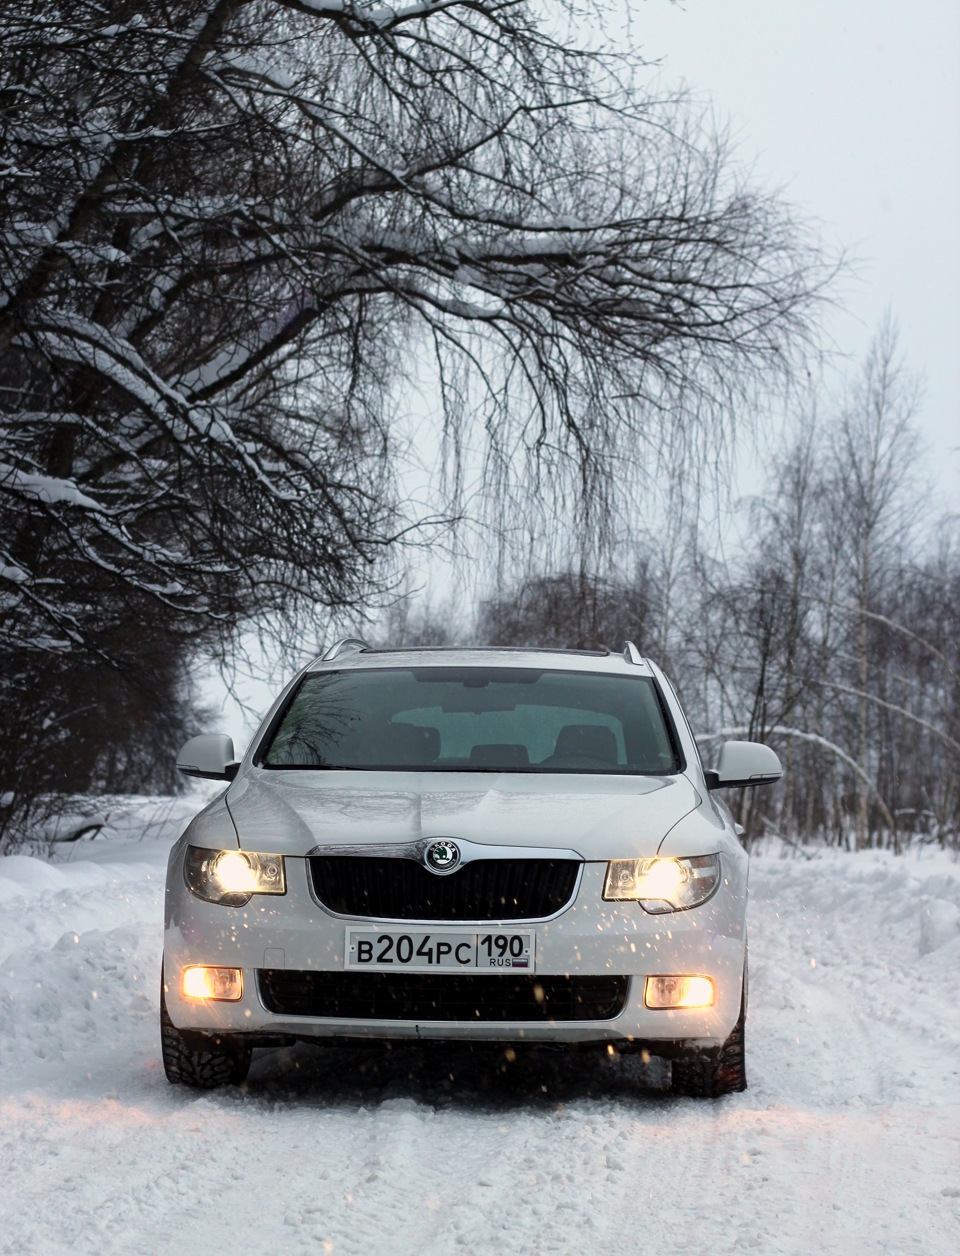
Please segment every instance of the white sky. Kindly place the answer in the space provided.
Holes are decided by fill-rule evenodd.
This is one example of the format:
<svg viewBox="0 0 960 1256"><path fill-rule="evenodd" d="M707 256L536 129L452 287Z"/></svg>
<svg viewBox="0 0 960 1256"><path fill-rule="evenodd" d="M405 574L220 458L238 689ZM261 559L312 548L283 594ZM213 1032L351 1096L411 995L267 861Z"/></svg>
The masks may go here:
<svg viewBox="0 0 960 1256"><path fill-rule="evenodd" d="M752 163L762 185L782 188L786 199L823 225L825 236L857 257L856 268L837 291L845 308L830 315L826 324L838 349L859 359L886 308L898 319L907 366L923 375L926 387L919 424L932 453L931 465L947 509L960 508L960 0L623 0L625 34L646 57L660 60L666 85L684 80L698 98L712 101L719 119L729 121L742 160Z"/></svg>

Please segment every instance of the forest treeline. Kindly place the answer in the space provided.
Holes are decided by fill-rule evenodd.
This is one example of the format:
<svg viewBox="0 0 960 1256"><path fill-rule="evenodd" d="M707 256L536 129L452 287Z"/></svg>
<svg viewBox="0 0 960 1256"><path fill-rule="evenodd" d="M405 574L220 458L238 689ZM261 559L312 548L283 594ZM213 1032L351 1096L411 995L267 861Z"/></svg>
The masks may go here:
<svg viewBox="0 0 960 1256"><path fill-rule="evenodd" d="M527 574L483 600L476 620L451 631L449 618L415 606L387 622L390 641L447 645L455 635L490 644L617 648L628 638L663 665L680 691L709 765L721 738L756 738L776 748L785 766L784 782L774 791L746 791L735 801L748 841L771 831L797 840L898 848L919 837L960 848L960 522L956 514L932 515L915 422L921 390L898 355L896 330L888 320L877 333L866 360L841 397L810 406L797 417L769 465L763 490L748 504L742 535L719 546L713 529L692 524L667 545L671 520L664 518L658 543L639 544L631 560L600 572L577 568Z"/></svg>

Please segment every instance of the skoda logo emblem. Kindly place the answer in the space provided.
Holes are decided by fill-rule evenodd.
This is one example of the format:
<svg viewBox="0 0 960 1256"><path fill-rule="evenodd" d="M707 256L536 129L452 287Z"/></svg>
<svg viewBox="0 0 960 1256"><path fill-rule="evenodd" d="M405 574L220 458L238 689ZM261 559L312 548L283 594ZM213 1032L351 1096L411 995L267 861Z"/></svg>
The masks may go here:
<svg viewBox="0 0 960 1256"><path fill-rule="evenodd" d="M449 872L458 866L461 857L459 848L454 842L447 840L440 840L432 843L426 850L425 863L430 870L436 872Z"/></svg>

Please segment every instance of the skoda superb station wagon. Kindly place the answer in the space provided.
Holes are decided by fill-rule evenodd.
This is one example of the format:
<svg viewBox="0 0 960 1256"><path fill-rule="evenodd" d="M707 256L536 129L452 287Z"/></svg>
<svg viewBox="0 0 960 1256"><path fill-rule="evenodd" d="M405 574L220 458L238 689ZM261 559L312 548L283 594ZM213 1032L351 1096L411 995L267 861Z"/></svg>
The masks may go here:
<svg viewBox="0 0 960 1256"><path fill-rule="evenodd" d="M205 1088L244 1080L254 1047L305 1041L344 1045L361 1040L592 1044L668 1057L675 1092L711 1096L745 1088L747 858L729 812L714 790L778 780L781 763L765 745L725 742L714 770L705 770L675 692L659 668L628 643L622 653L504 649L376 650L347 639L304 670L281 694L239 764L228 736L197 736L184 746L177 764L186 774L228 781L227 789L192 821L171 852L167 883L161 1014L162 1057L169 1080Z"/></svg>

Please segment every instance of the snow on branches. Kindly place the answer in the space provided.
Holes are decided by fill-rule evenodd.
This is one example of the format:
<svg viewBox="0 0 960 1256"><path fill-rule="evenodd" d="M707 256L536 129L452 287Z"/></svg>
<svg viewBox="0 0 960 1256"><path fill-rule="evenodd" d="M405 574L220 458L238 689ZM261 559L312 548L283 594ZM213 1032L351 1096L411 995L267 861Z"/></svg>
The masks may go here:
<svg viewBox="0 0 960 1256"><path fill-rule="evenodd" d="M584 487L599 484L618 448L669 423L720 422L732 395L764 370L788 364L823 274L801 231L778 203L749 191L729 169L722 147L683 111L637 91L629 59L587 52L564 38L558 4L548 25L533 4L486 0L427 0L395 6L342 0L174 0L161 11L133 0L26 0L1 15L0 126L5 213L0 239L0 503L4 553L0 645L70 639L73 649L101 650L100 616L169 616L213 637L252 617L280 622L362 602L376 577L379 557L409 524L394 498L387 397L409 347L432 346L451 422L479 413L492 443L570 459Z"/></svg>

